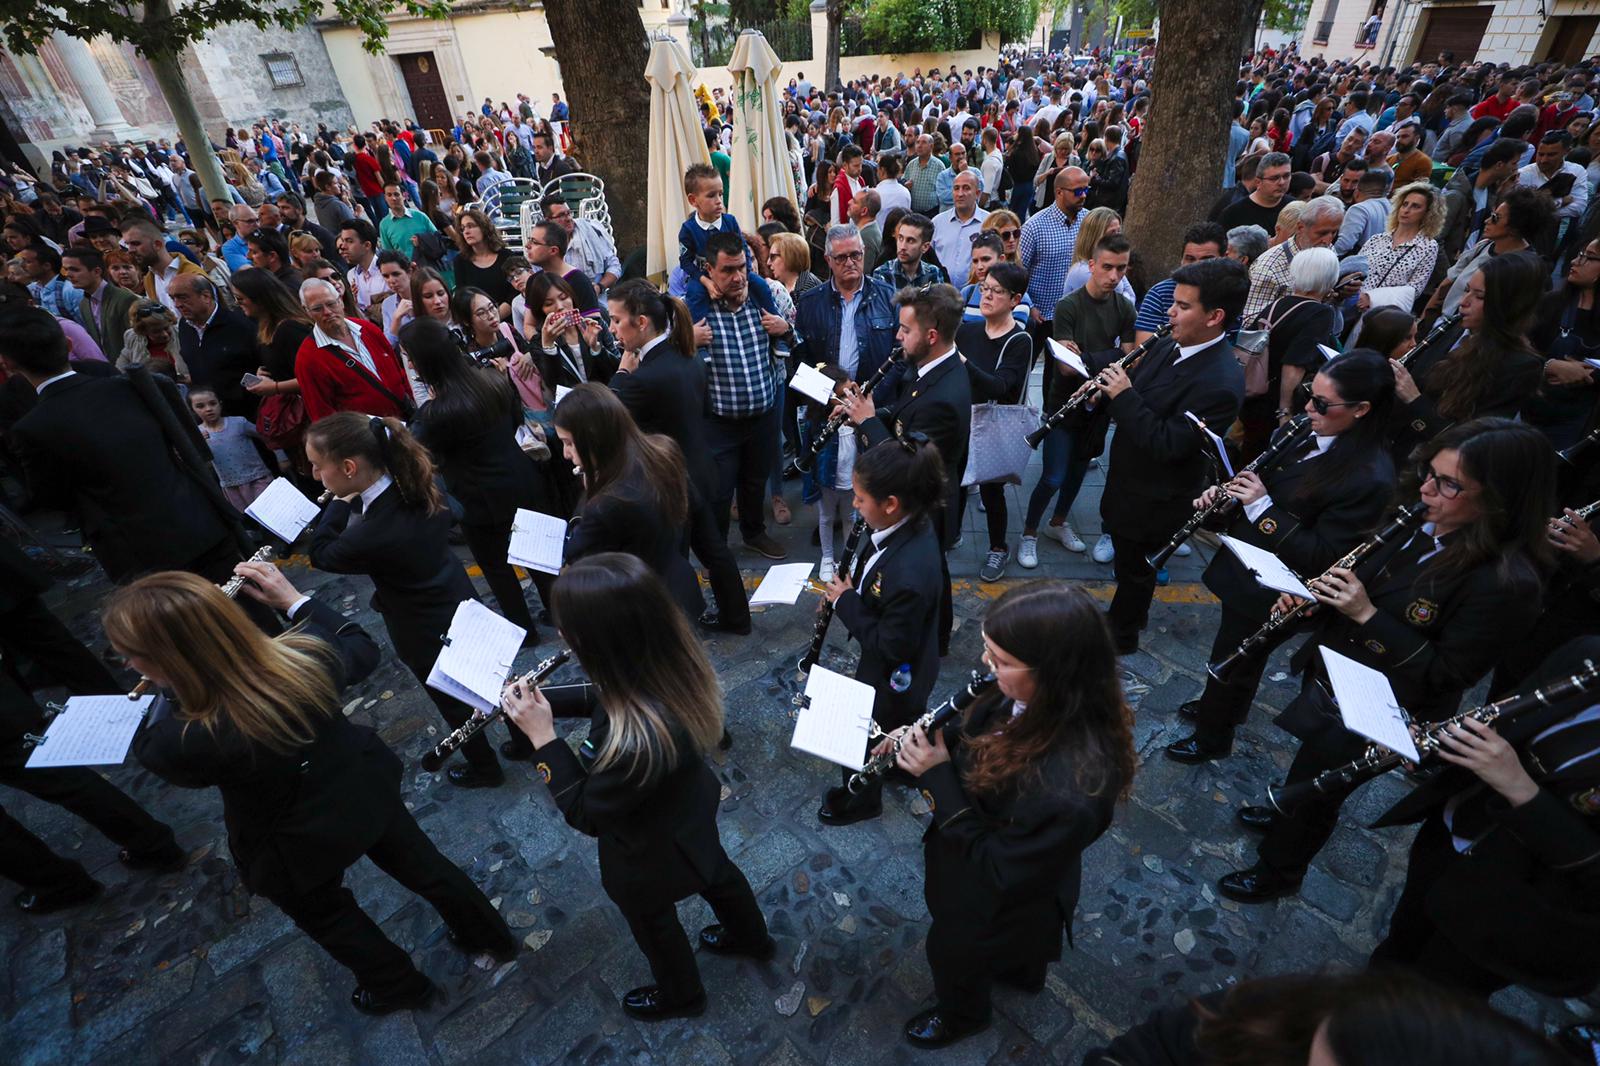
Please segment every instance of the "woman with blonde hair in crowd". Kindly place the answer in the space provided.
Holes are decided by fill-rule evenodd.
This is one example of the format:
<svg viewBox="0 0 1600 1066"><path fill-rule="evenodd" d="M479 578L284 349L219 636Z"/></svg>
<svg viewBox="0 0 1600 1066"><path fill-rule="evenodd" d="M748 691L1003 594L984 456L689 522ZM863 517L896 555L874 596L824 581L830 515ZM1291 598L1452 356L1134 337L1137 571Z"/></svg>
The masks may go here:
<svg viewBox="0 0 1600 1066"><path fill-rule="evenodd" d="M1122 232L1122 218L1113 208L1101 206L1087 212L1080 226L1063 292L1063 297L1073 292L1087 283L1090 272L1089 264L1094 248L1104 237ZM1124 277L1117 282L1116 291L1137 305L1138 301L1130 282Z"/></svg>
<svg viewBox="0 0 1600 1066"><path fill-rule="evenodd" d="M312 262L325 256L319 238L308 232L299 232L289 238L290 252L294 267L303 274Z"/></svg>
<svg viewBox="0 0 1600 1066"><path fill-rule="evenodd" d="M1053 202L1053 175L1063 167L1079 165L1079 160L1074 137L1070 131L1055 136L1050 154L1042 158L1033 179L1033 185L1035 189L1034 210L1043 210Z"/></svg>
<svg viewBox="0 0 1600 1066"><path fill-rule="evenodd" d="M1409 299L1404 293L1378 294L1379 300L1409 311L1433 274L1439 248L1437 237L1444 225L1446 210L1442 192L1426 181L1417 181L1404 186L1393 193L1385 231L1368 238L1359 253L1367 259L1367 273L1356 305L1362 313L1372 307L1376 290L1410 287Z"/></svg>
<svg viewBox="0 0 1600 1066"><path fill-rule="evenodd" d="M1021 265L1019 247L1020 241L1021 221L1013 211L1003 208L992 210L981 226L982 230L995 232L1000 236L1004 249L1003 260Z"/></svg>
<svg viewBox="0 0 1600 1066"><path fill-rule="evenodd" d="M1269 241L1269 247L1274 247L1284 242L1294 235L1305 207L1306 201L1290 200L1282 206L1276 222L1275 231Z"/></svg>

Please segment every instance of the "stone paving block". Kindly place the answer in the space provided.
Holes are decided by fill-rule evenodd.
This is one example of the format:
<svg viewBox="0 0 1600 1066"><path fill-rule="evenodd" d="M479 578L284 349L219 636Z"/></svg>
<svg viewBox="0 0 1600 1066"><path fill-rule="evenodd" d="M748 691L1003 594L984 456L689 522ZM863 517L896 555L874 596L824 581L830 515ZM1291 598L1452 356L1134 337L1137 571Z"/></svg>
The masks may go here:
<svg viewBox="0 0 1600 1066"><path fill-rule="evenodd" d="M12 998L17 1002L22 1002L50 988L67 975L67 934L65 928L57 928L43 930L7 953Z"/></svg>
<svg viewBox="0 0 1600 1066"><path fill-rule="evenodd" d="M191 958L161 971L141 974L127 992L108 1003L96 1005L92 1012L80 1010L78 1046L91 1056L101 1048L147 1018L178 1005L189 994L201 967L199 960Z"/></svg>
<svg viewBox="0 0 1600 1066"><path fill-rule="evenodd" d="M771 883L808 859L812 850L794 834L783 828L772 827L756 835L742 846L734 858L758 895Z"/></svg>
<svg viewBox="0 0 1600 1066"><path fill-rule="evenodd" d="M280 1066L345 1066L356 1061L355 1048L350 1037L339 1028L329 1027L320 1030L279 1059Z"/></svg>
<svg viewBox="0 0 1600 1066"><path fill-rule="evenodd" d="M477 1059L483 1061L481 1052L520 1022L524 1016L541 1010L542 1004L529 986L517 984L508 984L473 1003L454 1004L451 1012L438 1021L432 1037L432 1045L444 1063L451 1064Z"/></svg>
<svg viewBox="0 0 1600 1066"><path fill-rule="evenodd" d="M285 1049L291 1049L326 1022L346 1017L349 992L355 987L355 979L308 938L294 938L267 956L259 966L262 981L269 996L276 1029Z"/></svg>
<svg viewBox="0 0 1600 1066"><path fill-rule="evenodd" d="M1360 893L1337 880L1314 865L1309 871L1301 887L1300 898L1336 921L1349 922L1355 918L1361 907L1363 897Z"/></svg>
<svg viewBox="0 0 1600 1066"><path fill-rule="evenodd" d="M64 986L44 991L23 1001L14 999L15 1009L8 1009L6 1018L0 1026L0 1048L4 1049L4 1058L15 1066L57 1066L62 1063L80 1061L74 1052L78 1041L72 1026L72 1006L70 990Z"/></svg>
<svg viewBox="0 0 1600 1066"><path fill-rule="evenodd" d="M292 922L275 907L263 899L257 898L253 903L249 920L241 923L234 931L210 947L204 955L210 968L219 975L227 973L238 966L253 959L279 938L290 934L299 935Z"/></svg>
<svg viewBox="0 0 1600 1066"><path fill-rule="evenodd" d="M359 1059L368 1066L407 1066L428 1061L427 1053L419 1036L415 1014L411 1012L398 1012L375 1020L361 1030L358 1045Z"/></svg>

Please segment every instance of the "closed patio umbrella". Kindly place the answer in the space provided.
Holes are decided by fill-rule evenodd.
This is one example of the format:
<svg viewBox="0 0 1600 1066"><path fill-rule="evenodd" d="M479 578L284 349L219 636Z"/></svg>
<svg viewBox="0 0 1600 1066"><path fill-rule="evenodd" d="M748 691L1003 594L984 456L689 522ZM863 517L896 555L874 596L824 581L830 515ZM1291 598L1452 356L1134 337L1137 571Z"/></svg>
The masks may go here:
<svg viewBox="0 0 1600 1066"><path fill-rule="evenodd" d="M728 68L734 83L732 99L733 142L731 148L730 190L726 190L728 208L745 228L753 229L761 224L760 206L775 196L795 200L794 181L783 127L780 82L782 64L761 32L747 28L739 36Z"/></svg>
<svg viewBox="0 0 1600 1066"><path fill-rule="evenodd" d="M685 170L695 163L711 163L693 91L696 69L680 44L668 35L654 38L645 75L652 88L648 150L647 207L648 219L646 276L662 282L678 260L678 231L688 211L682 183Z"/></svg>

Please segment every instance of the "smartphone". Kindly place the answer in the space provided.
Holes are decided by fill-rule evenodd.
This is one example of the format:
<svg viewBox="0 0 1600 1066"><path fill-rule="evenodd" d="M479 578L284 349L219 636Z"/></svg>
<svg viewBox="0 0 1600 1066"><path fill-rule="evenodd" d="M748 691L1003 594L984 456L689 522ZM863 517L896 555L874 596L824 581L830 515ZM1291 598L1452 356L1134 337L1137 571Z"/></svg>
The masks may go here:
<svg viewBox="0 0 1600 1066"><path fill-rule="evenodd" d="M246 372L241 379L241 385L248 387L252 387L261 383L264 379L254 373Z"/></svg>

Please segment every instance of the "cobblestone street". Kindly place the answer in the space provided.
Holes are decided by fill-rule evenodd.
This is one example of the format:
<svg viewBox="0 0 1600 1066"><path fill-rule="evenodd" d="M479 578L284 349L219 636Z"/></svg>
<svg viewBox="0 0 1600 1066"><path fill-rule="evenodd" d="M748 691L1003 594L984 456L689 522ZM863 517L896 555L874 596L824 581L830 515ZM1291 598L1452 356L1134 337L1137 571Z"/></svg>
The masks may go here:
<svg viewBox="0 0 1600 1066"><path fill-rule="evenodd" d="M929 1002L920 842L925 810L917 793L891 787L882 819L843 829L820 829L814 813L835 769L789 748L796 659L811 634L811 595L797 606L759 610L752 636L713 639L709 647L725 688L734 748L713 758L724 794L720 823L726 847L754 885L780 947L770 964L700 956L711 1006L702 1018L646 1027L625 1017L616 998L649 977L643 960L599 884L594 842L569 829L524 763L499 790L460 791L418 768L419 755L441 735L441 722L413 680L391 656L347 697L346 714L376 727L406 762L405 796L425 829L488 892L526 947L506 966L454 951L435 912L363 861L347 878L360 901L446 992L432 1009L371 1020L349 1007L350 978L270 905L245 893L227 856L217 793L172 789L130 763L109 776L175 829L191 860L181 872L155 877L124 870L111 843L67 813L8 790L5 806L64 854L80 859L109 890L93 904L37 921L1 909L0 1058L11 1064L350 1063L738 1063L743 1066L909 1062L917 1055L899 1035L904 1020ZM1086 854L1076 942L1037 997L998 989L993 1028L937 1056L941 1063L1079 1062L1084 1052L1164 1004L1256 974L1362 964L1398 893L1410 833L1362 828L1407 786L1398 777L1379 780L1359 793L1297 899L1250 909L1220 899L1212 890L1217 876L1250 860L1253 840L1231 819L1287 766L1291 742L1267 719L1294 691L1280 656L1268 670L1258 709L1230 760L1191 769L1166 761L1159 750L1182 731L1174 710L1200 689L1217 608L1197 579L1210 546L1172 564L1171 584L1160 591L1143 651L1123 661L1143 767L1110 832ZM1005 584L1037 575L1083 579L1097 596L1109 597L1110 568L1045 542L1038 571L1010 570L1002 585L978 585L983 516L968 508L966 543L952 555L959 629L934 697L944 699L977 661L981 612ZM364 579L317 574L292 561L289 576L381 634ZM93 612L106 588L98 572L58 586L50 601L96 649L104 645ZM1509 991L1495 1004L1538 1024L1564 1021L1588 1008ZM811 511L797 511L795 525L777 531L795 559L810 558ZM1075 508L1085 540L1097 529L1098 469ZM697 898L679 907L690 934L711 919ZM850 659L837 625L824 663L843 668ZM752 583L762 572L755 555L740 553ZM523 670L540 656L535 649L518 658Z"/></svg>

